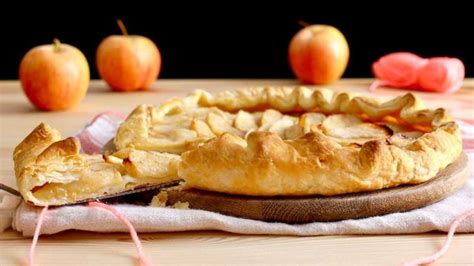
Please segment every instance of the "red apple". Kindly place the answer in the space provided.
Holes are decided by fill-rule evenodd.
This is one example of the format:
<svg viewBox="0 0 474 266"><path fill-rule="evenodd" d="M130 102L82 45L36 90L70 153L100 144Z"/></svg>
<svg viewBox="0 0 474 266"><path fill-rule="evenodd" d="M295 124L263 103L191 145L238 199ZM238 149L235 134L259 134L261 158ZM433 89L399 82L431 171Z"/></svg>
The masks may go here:
<svg viewBox="0 0 474 266"><path fill-rule="evenodd" d="M50 111L64 110L79 104L86 94L89 85L90 75L88 63L84 55L79 49L67 44L61 44L56 38L53 44L37 46L30 50L23 58L20 65L19 76L24 92L32 104L41 110Z"/></svg>
<svg viewBox="0 0 474 266"><path fill-rule="evenodd" d="M161 66L161 55L156 45L149 39L145 37L136 35L128 35L123 23L119 20L118 23L120 28L122 29L123 35L113 35L106 38L102 41L97 49L96 56L96 63L100 75L109 85L113 90L122 91L133 91L141 89L147 89L157 78L159 74Z"/></svg>
<svg viewBox="0 0 474 266"><path fill-rule="evenodd" d="M349 58L349 46L343 34L335 27L327 25L307 25L295 35L291 41L289 47L289 59L290 65L295 75L303 82L313 84L325 84L330 83L340 78L344 72L347 66Z"/></svg>

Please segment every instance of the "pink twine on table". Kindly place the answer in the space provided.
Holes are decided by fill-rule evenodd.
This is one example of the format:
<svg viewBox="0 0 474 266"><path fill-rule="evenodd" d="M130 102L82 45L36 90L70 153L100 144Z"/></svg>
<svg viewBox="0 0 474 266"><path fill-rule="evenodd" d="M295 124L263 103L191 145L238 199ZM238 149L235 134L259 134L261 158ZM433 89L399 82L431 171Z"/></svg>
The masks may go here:
<svg viewBox="0 0 474 266"><path fill-rule="evenodd" d="M461 223L469 217L474 215L474 208L467 211L455 219L450 226L448 234L445 241L440 249L435 253L429 256L403 263L402 266L414 266L424 264L433 263L444 255L450 247L455 232L460 223ZM91 207L101 208L111 213L128 227L129 231L136 248L140 265L145 266L151 266L151 264L144 256L141 243L136 231L131 223L115 208L109 205L98 202L90 202L87 204ZM34 266L34 255L43 221L49 206L45 206L40 213L34 234L29 254L29 266Z"/></svg>
<svg viewBox="0 0 474 266"><path fill-rule="evenodd" d="M88 205L90 207L94 207L103 209L111 213L112 214L119 220L127 226L130 233L132 239L136 248L139 261L141 266L150 266L152 265L146 258L143 253L141 242L134 227L126 217L122 214L115 208L109 205L99 202L89 202Z"/></svg>
<svg viewBox="0 0 474 266"><path fill-rule="evenodd" d="M445 241L440 249L435 253L429 256L421 258L416 259L402 264L404 266L414 266L424 264L433 263L446 253L450 246L454 236L455 231L459 224L469 217L474 215L474 208L467 211L455 219L450 226L448 234Z"/></svg>
<svg viewBox="0 0 474 266"><path fill-rule="evenodd" d="M452 93L460 89L462 85L465 74L465 67L461 60L454 58L444 57L422 58L412 53L406 52L398 52L385 55L372 64L372 68L374 75L378 80L374 81L370 86L368 90L373 91L380 86L387 86L397 88L413 89L434 92Z"/></svg>
<svg viewBox="0 0 474 266"><path fill-rule="evenodd" d="M122 222L127 226L133 241L136 248L139 261L141 266L150 266L152 265L146 258L143 253L141 242L136 231L134 227L127 218L120 213L117 209L109 205L98 202L89 202L88 205L90 207L100 208L105 210L113 214L116 218ZM29 266L34 266L34 256L42 225L49 206L45 206L42 210L39 216L34 233L33 240L30 248L29 257Z"/></svg>
<svg viewBox="0 0 474 266"><path fill-rule="evenodd" d="M373 81L369 87L369 91L373 92L374 91L379 87L384 86L393 86L390 82L383 80L376 80L374 81Z"/></svg>
<svg viewBox="0 0 474 266"><path fill-rule="evenodd" d="M28 264L29 266L33 266L34 264L34 257L35 251L39 237L43 221L48 209L48 206L45 206L42 210L39 216L34 233L33 239L32 242L29 253L29 257Z"/></svg>

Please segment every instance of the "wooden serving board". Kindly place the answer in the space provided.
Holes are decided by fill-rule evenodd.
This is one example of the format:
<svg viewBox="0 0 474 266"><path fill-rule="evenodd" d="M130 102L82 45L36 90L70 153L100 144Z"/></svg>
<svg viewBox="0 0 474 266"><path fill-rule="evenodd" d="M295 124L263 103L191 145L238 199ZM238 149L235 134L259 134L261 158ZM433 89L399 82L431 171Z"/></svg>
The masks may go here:
<svg viewBox="0 0 474 266"><path fill-rule="evenodd" d="M190 208L206 210L233 216L272 222L297 223L305 223L319 221L323 222L362 218L397 212L403 212L426 206L444 199L462 187L469 175L468 157L464 153L456 161L443 170L434 178L422 184L405 186L366 193L356 193L339 196L283 197L258 197L240 196L195 190L185 191L168 191L168 204L173 204L179 201L188 202Z"/></svg>

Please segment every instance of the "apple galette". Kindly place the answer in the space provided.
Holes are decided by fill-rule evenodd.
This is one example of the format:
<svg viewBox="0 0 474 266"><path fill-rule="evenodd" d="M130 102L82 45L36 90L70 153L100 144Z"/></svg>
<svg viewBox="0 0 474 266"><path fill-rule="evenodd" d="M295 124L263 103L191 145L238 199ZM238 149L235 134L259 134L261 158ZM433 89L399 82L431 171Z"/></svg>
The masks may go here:
<svg viewBox="0 0 474 266"><path fill-rule="evenodd" d="M45 204L51 198L69 201L97 193L113 193L138 184L162 182L166 180L183 179L186 187L234 194L259 196L294 195L334 195L355 192L376 190L406 184L415 184L428 180L459 157L462 151L461 137L457 126L443 109L426 110L421 101L409 93L386 102L325 89L319 90L302 87L290 88L278 88L268 87L219 92L215 95L199 90L186 97L173 99L157 107L142 105L136 108L121 125L114 140L117 152L111 155L101 156L82 155L77 152L77 141L70 139L60 141L58 133L41 135L37 132L56 132L43 125L39 127L17 147L14 156L19 187L25 199L37 204Z"/></svg>

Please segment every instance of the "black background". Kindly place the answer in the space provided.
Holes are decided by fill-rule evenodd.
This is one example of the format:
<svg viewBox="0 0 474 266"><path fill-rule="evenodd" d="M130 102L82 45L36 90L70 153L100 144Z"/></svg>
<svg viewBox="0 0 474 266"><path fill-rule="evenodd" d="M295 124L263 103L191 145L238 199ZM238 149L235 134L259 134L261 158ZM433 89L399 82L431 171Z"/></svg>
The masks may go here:
<svg viewBox="0 0 474 266"><path fill-rule="evenodd" d="M21 58L31 47L50 42L56 37L81 49L88 58L93 78L98 78L94 59L96 46L107 35L120 33L114 21L121 17L131 34L145 35L157 43L162 55L162 78L291 78L292 74L287 62L287 50L290 39L301 28L296 21L301 20L313 23L334 25L344 33L349 43L351 51L350 63L344 77L372 77L370 65L379 57L387 53L404 50L413 52L423 56L448 56L457 57L464 61L468 76L474 76L473 10L468 5L453 1L423 2L415 7L413 2L388 2L368 4L348 4L343 1L333 2L313 2L309 5L303 1L292 1L279 3L249 3L235 2L198 3L176 2L171 6L158 2L112 2L101 6L72 1L64 1L47 5L26 3L21 6L3 8L0 23L2 31L0 45L0 79L16 79Z"/></svg>

